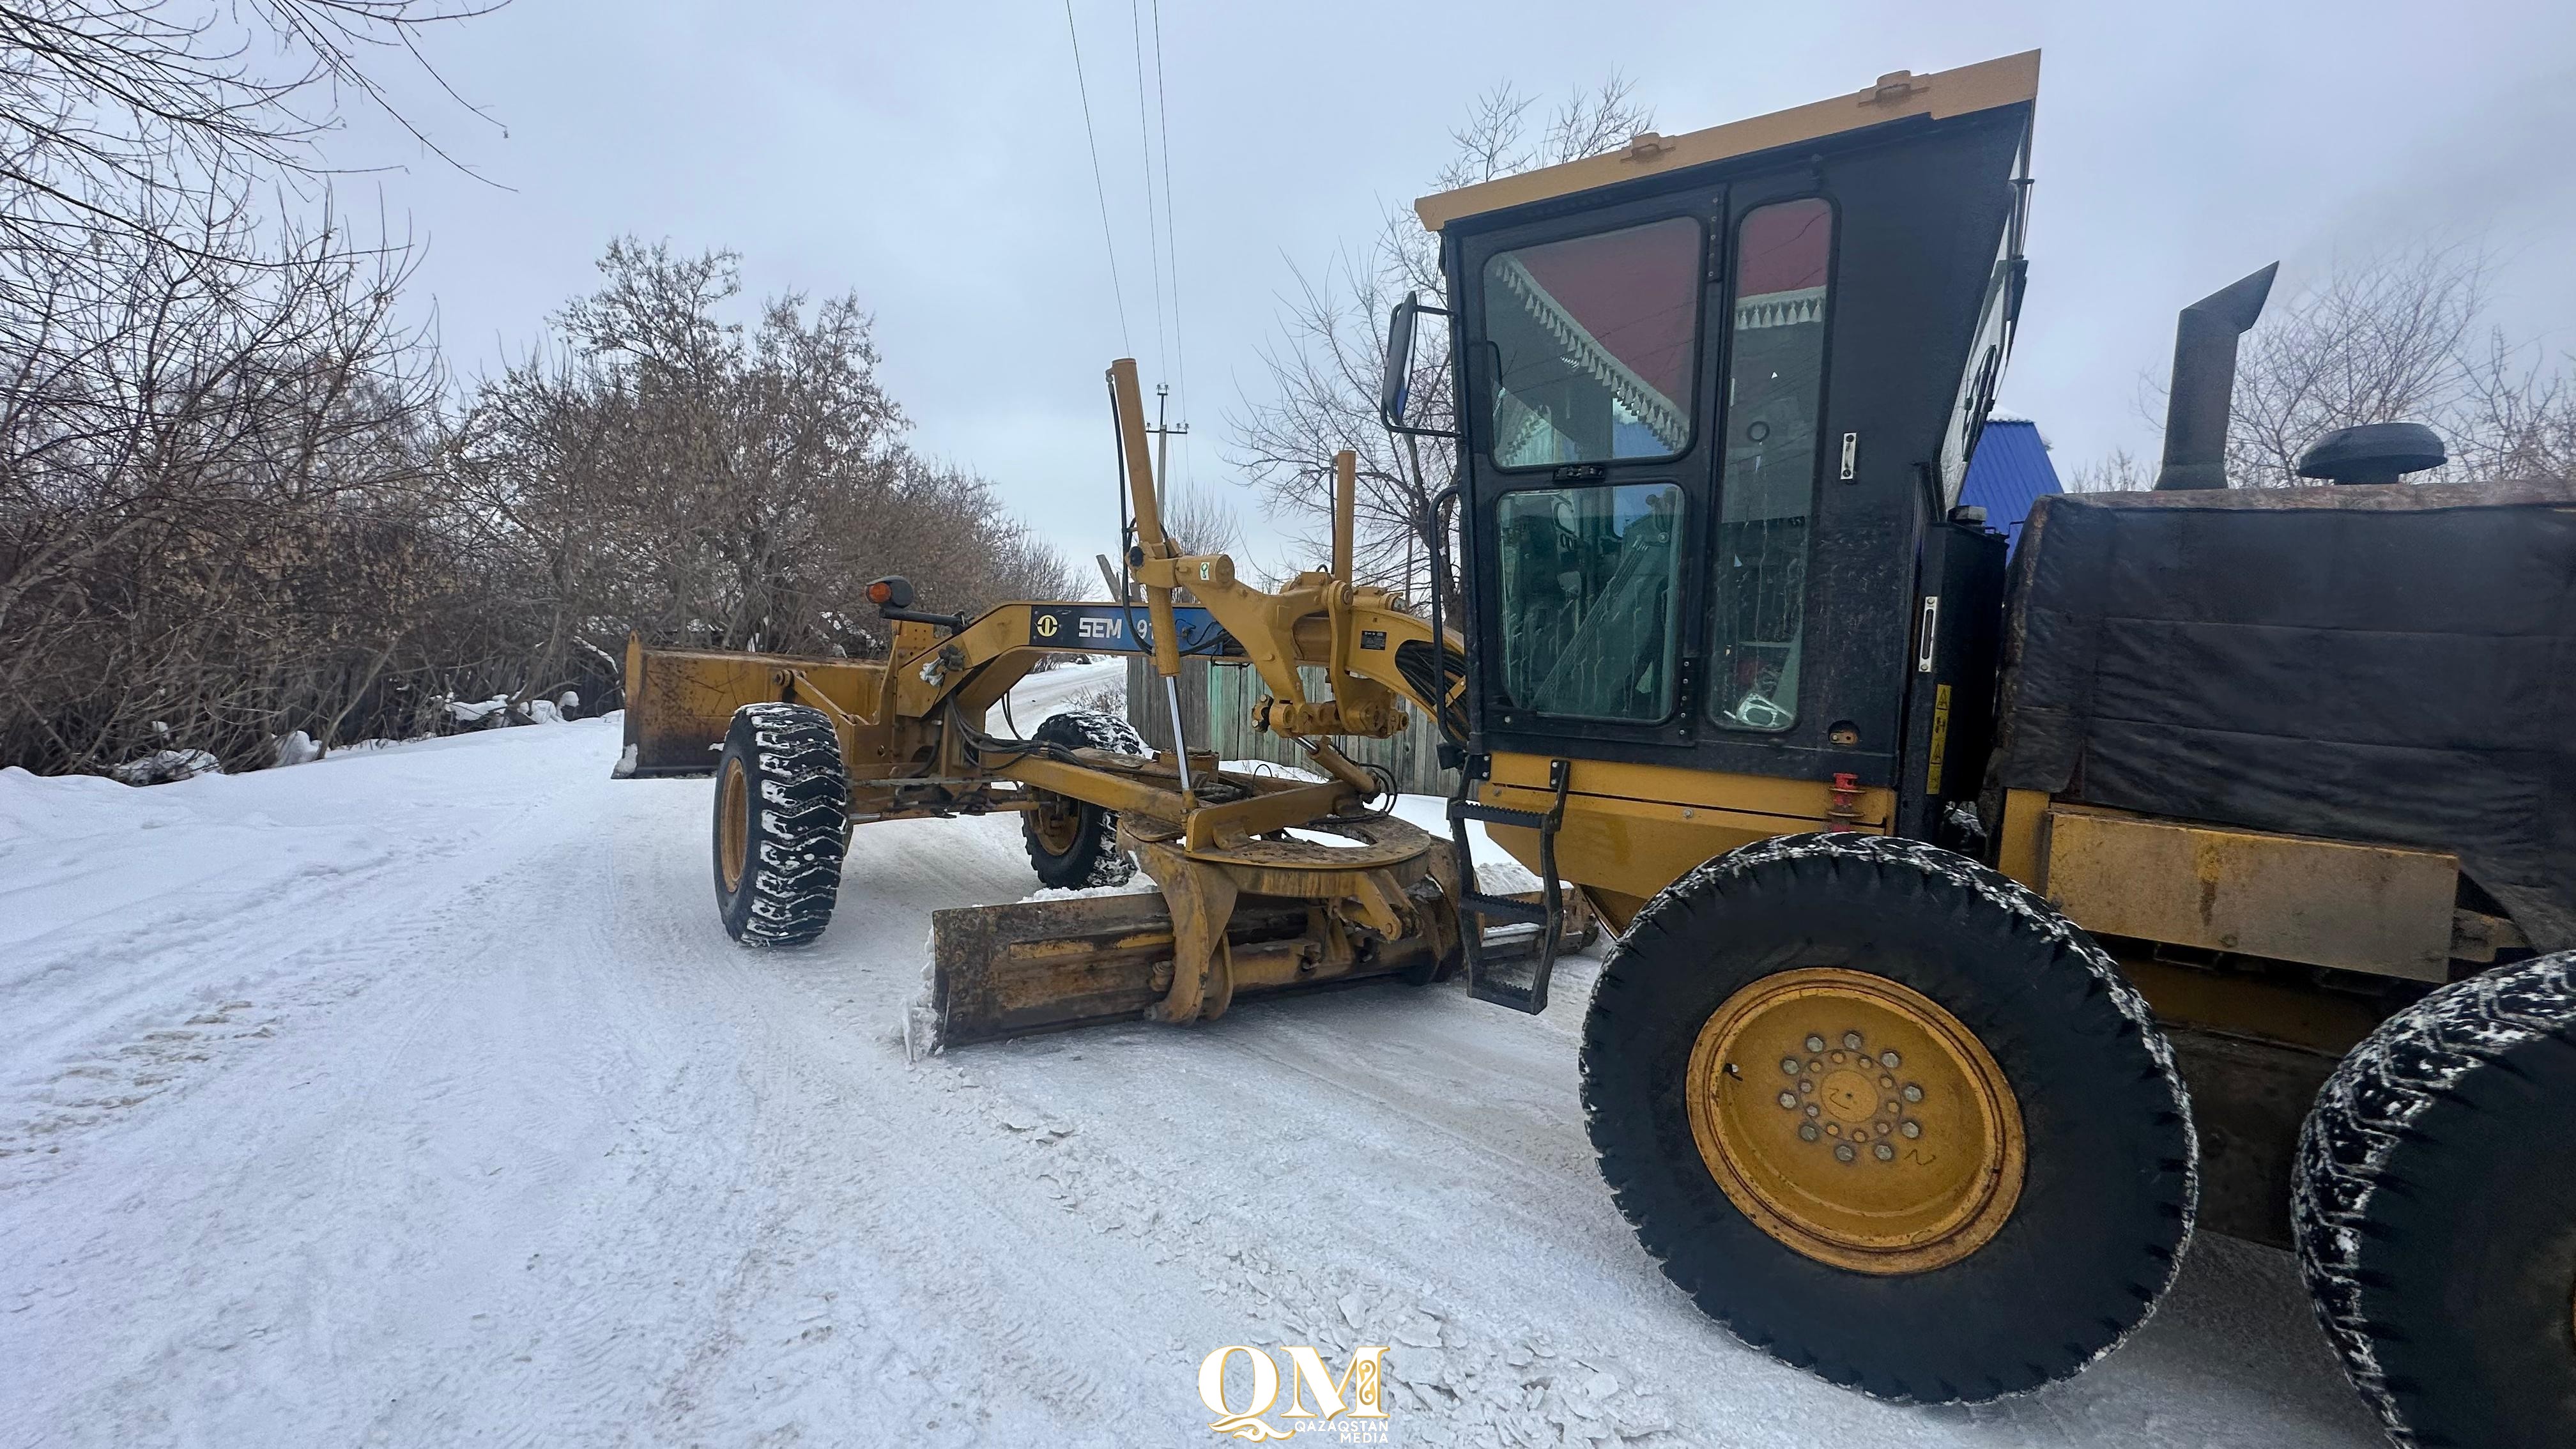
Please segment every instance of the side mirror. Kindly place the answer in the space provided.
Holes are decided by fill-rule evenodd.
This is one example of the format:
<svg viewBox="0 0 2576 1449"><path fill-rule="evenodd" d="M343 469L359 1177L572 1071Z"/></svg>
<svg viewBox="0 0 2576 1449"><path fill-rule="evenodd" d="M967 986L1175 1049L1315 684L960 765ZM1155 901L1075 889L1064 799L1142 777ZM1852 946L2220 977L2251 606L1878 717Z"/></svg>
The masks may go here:
<svg viewBox="0 0 2576 1449"><path fill-rule="evenodd" d="M1446 310L1422 305L1417 294L1410 293L1391 310L1380 394L1380 420L1390 431L1447 436L1447 431L1413 427L1406 421L1410 402L1411 370L1415 339L1420 317L1427 314L1443 317L1450 315Z"/></svg>
<svg viewBox="0 0 2576 1449"><path fill-rule="evenodd" d="M1409 398L1410 369L1415 331L1420 313L1418 295L1409 293L1392 311L1387 336L1380 397L1381 420L1391 427L1402 427Z"/></svg>

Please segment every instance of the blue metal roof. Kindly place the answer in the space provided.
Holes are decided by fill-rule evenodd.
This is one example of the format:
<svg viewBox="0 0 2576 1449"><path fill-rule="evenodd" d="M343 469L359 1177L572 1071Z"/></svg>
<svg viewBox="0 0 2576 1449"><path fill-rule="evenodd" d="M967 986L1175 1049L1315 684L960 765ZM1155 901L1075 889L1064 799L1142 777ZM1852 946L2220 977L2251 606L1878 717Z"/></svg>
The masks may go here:
<svg viewBox="0 0 2576 1449"><path fill-rule="evenodd" d="M1963 486L1959 503L1984 507L1989 527L2008 534L2015 549L2030 510L2038 497L2064 491L2034 421L1994 417L1985 422Z"/></svg>

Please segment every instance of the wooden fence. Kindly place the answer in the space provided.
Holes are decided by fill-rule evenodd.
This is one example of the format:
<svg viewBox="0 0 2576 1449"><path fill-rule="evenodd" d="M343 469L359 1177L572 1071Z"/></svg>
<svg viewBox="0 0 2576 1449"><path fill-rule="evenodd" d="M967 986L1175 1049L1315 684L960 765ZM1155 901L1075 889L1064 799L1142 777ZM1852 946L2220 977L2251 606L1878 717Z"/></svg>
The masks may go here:
<svg viewBox="0 0 2576 1449"><path fill-rule="evenodd" d="M1259 677L1247 664L1186 660L1178 684L1184 722L1194 747L1214 749L1222 759L1258 759L1291 766L1306 766L1305 755L1291 742L1251 727L1252 706L1266 692ZM1437 760L1438 732L1429 719L1411 711L1405 731L1390 739L1345 738L1337 742L1353 760L1385 766L1405 793L1448 795L1455 787L1455 772L1442 770ZM1151 745L1166 749L1170 743L1169 707L1148 658L1132 657L1128 661L1127 716ZM1310 699L1329 698L1321 668L1300 671Z"/></svg>

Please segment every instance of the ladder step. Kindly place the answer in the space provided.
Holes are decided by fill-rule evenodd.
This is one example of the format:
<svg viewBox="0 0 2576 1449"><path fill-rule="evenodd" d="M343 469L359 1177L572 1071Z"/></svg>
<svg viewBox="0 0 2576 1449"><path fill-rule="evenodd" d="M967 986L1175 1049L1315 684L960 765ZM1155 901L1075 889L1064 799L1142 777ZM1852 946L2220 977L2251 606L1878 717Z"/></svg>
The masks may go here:
<svg viewBox="0 0 2576 1449"><path fill-rule="evenodd" d="M1548 829L1548 814L1474 802L1452 802L1450 810L1452 820L1470 819L1488 823L1537 830Z"/></svg>
<svg viewBox="0 0 2576 1449"><path fill-rule="evenodd" d="M1470 994L1475 1000L1503 1006L1528 1014L1540 1014L1547 1004L1544 982L1533 977L1518 983L1507 984L1488 974L1479 976L1470 983Z"/></svg>
<svg viewBox="0 0 2576 1449"><path fill-rule="evenodd" d="M1481 916L1515 922L1542 925L1548 923L1549 913L1543 902L1532 902L1472 892L1461 892L1457 902L1461 909Z"/></svg>

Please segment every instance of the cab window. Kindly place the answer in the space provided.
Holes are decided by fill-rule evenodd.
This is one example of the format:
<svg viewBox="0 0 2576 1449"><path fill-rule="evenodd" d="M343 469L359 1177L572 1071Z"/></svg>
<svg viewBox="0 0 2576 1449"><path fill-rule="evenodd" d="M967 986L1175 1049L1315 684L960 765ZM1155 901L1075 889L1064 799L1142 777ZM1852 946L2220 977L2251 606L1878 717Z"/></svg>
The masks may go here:
<svg viewBox="0 0 2576 1449"><path fill-rule="evenodd" d="M1717 724L1775 732L1796 722L1810 519L1823 443L1821 409L1833 213L1827 202L1812 198L1761 207L1746 214L1737 227L1734 304L1732 309L1716 551L1711 574L1713 664L1707 707Z"/></svg>
<svg viewBox="0 0 2576 1449"><path fill-rule="evenodd" d="M1688 450L1692 435L1690 403L1698 338L1702 229L1693 218L1675 219L1497 253L1483 268L1483 321L1495 368L1489 400L1493 460L1506 468L1672 457Z"/></svg>
<svg viewBox="0 0 2576 1449"><path fill-rule="evenodd" d="M1682 491L1670 483L1514 490L1499 501L1501 625L1505 691L1514 704L1543 714L1597 719L1650 722L1665 719L1674 709Z"/></svg>

